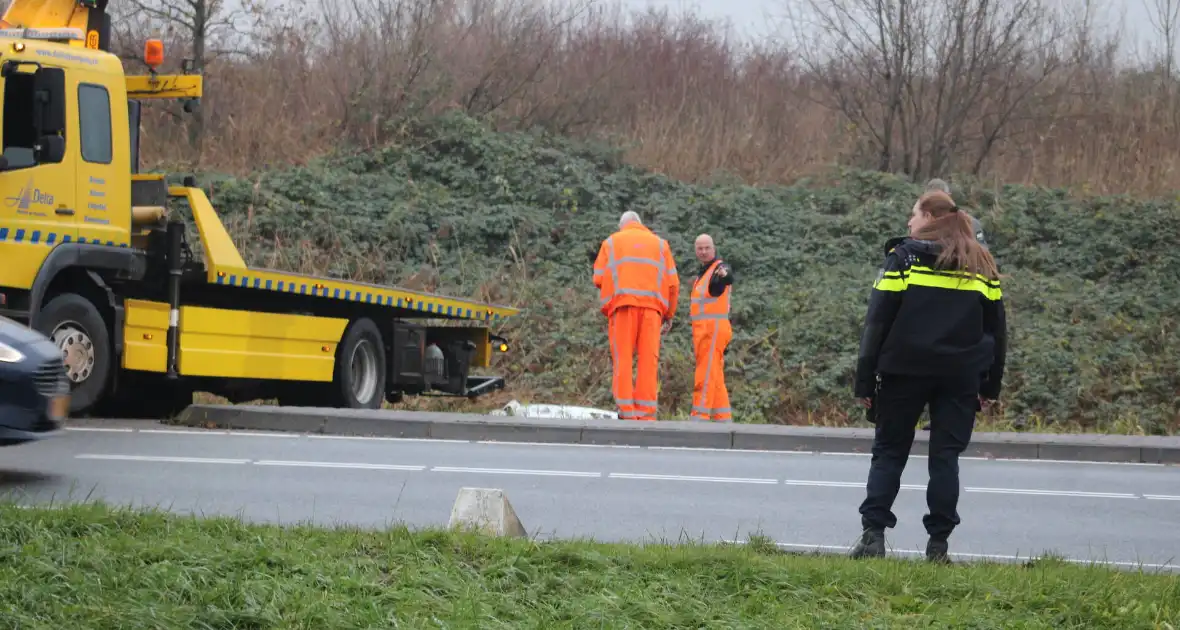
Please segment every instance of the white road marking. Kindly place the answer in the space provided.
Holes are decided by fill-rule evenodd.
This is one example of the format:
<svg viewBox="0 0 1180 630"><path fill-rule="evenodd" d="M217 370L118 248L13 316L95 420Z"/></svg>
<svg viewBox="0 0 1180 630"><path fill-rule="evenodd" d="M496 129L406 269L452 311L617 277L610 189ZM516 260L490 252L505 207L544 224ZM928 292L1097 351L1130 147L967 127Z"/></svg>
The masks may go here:
<svg viewBox="0 0 1180 630"><path fill-rule="evenodd" d="M1148 563L1121 561L1088 560L1075 558L1051 558L1075 564L1115 566L1126 568L1142 568L1176 570L1180 570L1180 565L1165 563ZM999 554L952 552L948 554L953 558L966 558L982 560L1013 561L1027 562L1037 560L1037 557ZM776 542L775 546L780 548L848 553L852 549L848 546L794 543L784 543ZM890 549L888 553L893 554L925 557L925 552L920 550L900 549ZM747 541L728 539L721 539L722 544L745 545Z"/></svg>
<svg viewBox="0 0 1180 630"><path fill-rule="evenodd" d="M556 447L573 447L596 448L638 449L643 447L636 445L598 444L574 443L558 443L536 442L514 441L486 440L482 440L474 442L479 444L492 445L531 446Z"/></svg>
<svg viewBox="0 0 1180 630"><path fill-rule="evenodd" d="M794 486L833 487L864 489L866 485L865 481L854 482L832 481L798 480L788 479L784 481L784 485ZM927 486L912 484L902 484L899 489L906 490L916 490L925 491Z"/></svg>
<svg viewBox="0 0 1180 630"><path fill-rule="evenodd" d="M372 470L395 470L399 471L512 475L558 477L601 478L656 481L680 481L714 483L727 483L805 487L839 488L863 490L865 481L844 481L702 476L667 474L554 470L518 469L486 467L466 467L318 461L274 460L260 460L233 458L215 458L85 453L76 455L76 459L131 461L166 463L191 463L275 466ZM964 491L970 493L1105 499L1132 499L1180 501L1177 495L1140 494L1128 492L1099 492L1070 490L986 487L966 487ZM902 484L899 489L910 491L925 491L926 486L922 484Z"/></svg>
<svg viewBox="0 0 1180 630"><path fill-rule="evenodd" d="M869 452L838 452L803 450L782 450L744 449L705 447L674 447L650 446L644 448L651 450L693 451L727 453L758 454L787 455L806 455L836 457L854 457L869 458L873 455ZM1086 465L1127 466L1154 467L1167 467L1171 464L1147 462L1134 462L1045 459L1039 459L1004 457L960 456L960 461L1004 462ZM910 459L929 459L927 454L911 453Z"/></svg>
<svg viewBox="0 0 1180 630"><path fill-rule="evenodd" d="M1093 498L1134 499L1140 498L1138 494L1128 493L1096 492L1061 490L966 487L964 491L969 492L996 494L1051 496ZM782 483L789 486L803 486L862 489L866 487L864 482L824 481L787 479ZM901 484L900 490L926 491L926 486L919 484Z"/></svg>
<svg viewBox="0 0 1180 630"><path fill-rule="evenodd" d="M312 439L341 440L366 441L391 442L428 442L451 443L471 443L470 440L435 438L415 438L393 437L369 436L336 435L316 434L303 434L303 436Z"/></svg>
<svg viewBox="0 0 1180 630"><path fill-rule="evenodd" d="M1090 460L1072 460L1019 458L993 457L960 457L961 460L1000 462L1031 463L1065 464L1076 465L1132 466L1147 467L1168 467L1173 465L1164 463L1142 462L1102 461ZM925 455L914 455L913 457L929 458Z"/></svg>
<svg viewBox="0 0 1180 630"><path fill-rule="evenodd" d="M292 461L278 460L260 460L253 463L256 465L263 466L315 467L320 468L336 468L377 470L420 471L426 470L426 466L418 465L373 464L367 463L335 462Z"/></svg>
<svg viewBox="0 0 1180 630"><path fill-rule="evenodd" d="M139 455L97 454L79 454L74 457L80 459L109 460L178 463L196 463L241 465L250 463L249 459L208 458L190 457L153 456Z"/></svg>
<svg viewBox="0 0 1180 630"><path fill-rule="evenodd" d="M776 479L758 478L710 477L631 473L609 473L609 478L639 480L663 480L709 482L776 485L780 482Z"/></svg>
<svg viewBox="0 0 1180 630"><path fill-rule="evenodd" d="M183 435L200 434L216 436L230 435L228 431L220 430L173 429L139 429L137 432L149 434L174 434ZM242 435L240 432L238 435Z"/></svg>
<svg viewBox="0 0 1180 630"><path fill-rule="evenodd" d="M250 431L208 430L161 429L139 429L138 432L148 434L203 435L243 437L271 437L291 439L297 439L304 436L296 433L274 433Z"/></svg>
<svg viewBox="0 0 1180 630"><path fill-rule="evenodd" d="M753 454L792 455L810 455L814 452L805 450L791 451L785 451L754 449L720 448L718 447L694 447L672 446L647 446L648 450L686 451L713 452L730 453ZM858 455L860 453L852 453Z"/></svg>
<svg viewBox="0 0 1180 630"><path fill-rule="evenodd" d="M964 489L968 492L1003 494L1033 495L1054 496L1083 497L1103 498L1136 499L1138 495L1127 493L1093 492L1079 491L1001 488L968 487Z"/></svg>
<svg viewBox="0 0 1180 630"><path fill-rule="evenodd" d="M794 486L834 487L862 488L866 487L864 482L850 482L828 481L797 480L788 479L783 481L785 485Z"/></svg>
<svg viewBox="0 0 1180 630"><path fill-rule="evenodd" d="M439 438L411 438L312 434L276 431L266 432L238 430L188 429L151 429L95 427L65 427L65 431L86 432L180 434L199 434L225 436L298 438L367 441L380 442L431 442L540 447L565 446L653 450L660 451L694 451L724 453L775 455L806 455L830 457L872 457L870 452L840 452L797 450L782 451L755 449L741 449L706 447L684 447L570 443L566 444L541 442L449 439ZM1157 467L1174 467L1174 464L1143 462L1121 462L970 456L964 456L959 459L965 461L1048 464ZM928 459L928 455L915 453L910 455L910 459Z"/></svg>
<svg viewBox="0 0 1180 630"><path fill-rule="evenodd" d="M528 470L512 469L456 467L438 466L429 469L433 472L467 473L490 474L501 474L547 476L585 477L590 478L602 477L602 473L596 472L550 470Z"/></svg>

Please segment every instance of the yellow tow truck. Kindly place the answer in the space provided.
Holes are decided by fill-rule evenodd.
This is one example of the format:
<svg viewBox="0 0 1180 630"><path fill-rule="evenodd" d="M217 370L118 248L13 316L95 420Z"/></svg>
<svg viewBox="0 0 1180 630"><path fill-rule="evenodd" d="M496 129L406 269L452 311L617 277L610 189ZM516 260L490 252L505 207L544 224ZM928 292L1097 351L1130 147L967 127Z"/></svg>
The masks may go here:
<svg viewBox="0 0 1180 630"><path fill-rule="evenodd" d="M160 40L147 40L143 53L149 75L126 76L120 59L109 52L110 22L105 0L13 0L0 21L0 132L3 143L0 173L0 313L48 335L61 350L71 386L70 415L97 413L122 417L165 417L192 403L194 391L210 392L236 402L274 398L284 405L373 408L417 394L475 397L504 386L503 377L470 375L471 369L489 367L495 353L508 351L507 341L489 328L518 313L518 309L403 289L248 267L194 176L184 176L182 185L168 185L164 175L139 173L140 100L179 99L191 113L202 95L202 79L186 60L181 75L157 74L164 50ZM202 255L193 255L183 217L187 210L199 235Z"/></svg>

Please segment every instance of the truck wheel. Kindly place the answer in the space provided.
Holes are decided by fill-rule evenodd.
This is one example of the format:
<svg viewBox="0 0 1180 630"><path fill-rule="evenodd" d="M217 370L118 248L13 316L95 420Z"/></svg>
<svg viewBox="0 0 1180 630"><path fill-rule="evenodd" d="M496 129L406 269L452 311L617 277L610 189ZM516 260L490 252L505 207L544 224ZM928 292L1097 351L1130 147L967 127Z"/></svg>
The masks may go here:
<svg viewBox="0 0 1180 630"><path fill-rule="evenodd" d="M370 318L361 318L351 324L342 338L335 357L334 393L338 407L362 409L376 409L380 407L385 397L386 373L386 360L382 336L376 324Z"/></svg>
<svg viewBox="0 0 1180 630"><path fill-rule="evenodd" d="M100 313L90 301L78 294L64 293L54 298L40 310L36 328L51 339L61 350L71 388L70 414L81 414L91 409L104 395L108 386L112 355L107 327Z"/></svg>

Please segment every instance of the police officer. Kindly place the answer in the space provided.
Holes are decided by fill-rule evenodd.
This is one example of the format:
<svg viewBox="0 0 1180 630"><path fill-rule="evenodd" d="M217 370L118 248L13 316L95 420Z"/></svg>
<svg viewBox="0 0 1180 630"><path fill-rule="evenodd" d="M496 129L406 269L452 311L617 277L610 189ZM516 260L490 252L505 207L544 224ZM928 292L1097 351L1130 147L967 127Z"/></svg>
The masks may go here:
<svg viewBox="0 0 1180 630"><path fill-rule="evenodd" d="M884 529L897 525L892 509L915 434L917 419L928 405L932 421L929 454L928 514L922 520L929 536L926 554L930 560L946 561L949 536L960 521L957 509L959 494L958 459L970 442L976 412L998 398L1005 364L1007 333L998 269L989 252L975 239L970 220L947 194L937 190L924 193L912 209L909 237L898 243L888 255L872 291L858 357L854 395L870 412L876 428L865 498L860 508L863 531L852 557L885 555Z"/></svg>
<svg viewBox="0 0 1180 630"><path fill-rule="evenodd" d="M989 249L981 223L977 218L970 214L964 213L970 220L972 232L977 240L984 249ZM944 180L939 178L935 178L928 181L925 187L925 192L939 191L951 196L951 190L949 184ZM906 237L895 237L886 242L885 247L885 257L889 254L896 245L904 241ZM930 431L930 425L927 421L921 428L922 431Z"/></svg>

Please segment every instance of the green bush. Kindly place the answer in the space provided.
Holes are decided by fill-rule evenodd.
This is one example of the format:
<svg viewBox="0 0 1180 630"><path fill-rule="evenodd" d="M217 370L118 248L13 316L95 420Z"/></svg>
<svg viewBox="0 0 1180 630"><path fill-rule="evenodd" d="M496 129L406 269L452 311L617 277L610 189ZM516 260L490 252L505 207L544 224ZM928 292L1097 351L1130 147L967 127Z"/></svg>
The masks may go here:
<svg viewBox="0 0 1180 630"><path fill-rule="evenodd" d="M691 337L687 319L687 293L699 266L691 249L696 234L708 231L737 276L733 302L734 341L728 356L727 375L737 419L749 422L844 424L859 418L850 403L850 383L867 295L887 237L901 234L920 187L887 174L840 171L829 182L770 188L731 185L693 186L623 164L614 150L542 135L495 133L469 118L446 116L413 127L400 145L370 154L336 156L302 168L243 179L221 178L212 188L213 199L250 263L424 288L511 304L527 310L504 330L515 340L515 351L496 368L509 376L514 396L611 407L608 346L589 273L599 242L614 230L620 213L631 208L672 244L682 276L682 302L677 324L662 348L662 414L687 414L692 380ZM1162 433L1176 429L1180 402L1180 345L1174 328L1180 300L1180 207L1174 199L1141 203L1119 198L1073 199L1065 191L1007 186L996 189L969 183L956 184L955 197L981 219L1004 273L1012 339L1002 414L1008 424Z"/></svg>

